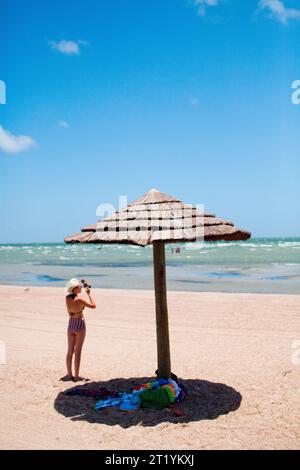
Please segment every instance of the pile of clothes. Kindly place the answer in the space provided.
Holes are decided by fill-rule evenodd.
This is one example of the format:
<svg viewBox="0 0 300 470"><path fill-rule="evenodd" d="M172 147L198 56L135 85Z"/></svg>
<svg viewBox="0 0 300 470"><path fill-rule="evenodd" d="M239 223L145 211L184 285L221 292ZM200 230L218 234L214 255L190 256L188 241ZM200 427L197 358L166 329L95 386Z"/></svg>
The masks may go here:
<svg viewBox="0 0 300 470"><path fill-rule="evenodd" d="M172 379L160 379L137 386L131 393L125 393L121 392L113 396L97 401L94 409L98 411L107 407L118 406L121 411L132 411L140 408L151 408L160 410L168 407L183 400L186 395L186 391L183 385L179 384Z"/></svg>
<svg viewBox="0 0 300 470"><path fill-rule="evenodd" d="M93 398L96 400L104 399L110 397L114 397L118 396L118 392L109 390L103 387L101 387L97 389L93 389L77 387L76 388L69 390L65 392L65 395L72 396L81 396L86 397Z"/></svg>

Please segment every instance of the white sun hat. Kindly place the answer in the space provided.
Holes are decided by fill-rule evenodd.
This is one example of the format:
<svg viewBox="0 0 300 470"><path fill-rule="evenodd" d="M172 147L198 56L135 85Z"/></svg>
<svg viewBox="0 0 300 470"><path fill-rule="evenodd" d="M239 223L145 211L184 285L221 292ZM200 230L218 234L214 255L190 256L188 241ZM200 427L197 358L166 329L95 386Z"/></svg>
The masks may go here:
<svg viewBox="0 0 300 470"><path fill-rule="evenodd" d="M75 278L69 280L65 287L65 295L67 296L71 294L73 294L73 289L75 289L77 287L81 286L81 284L79 280Z"/></svg>

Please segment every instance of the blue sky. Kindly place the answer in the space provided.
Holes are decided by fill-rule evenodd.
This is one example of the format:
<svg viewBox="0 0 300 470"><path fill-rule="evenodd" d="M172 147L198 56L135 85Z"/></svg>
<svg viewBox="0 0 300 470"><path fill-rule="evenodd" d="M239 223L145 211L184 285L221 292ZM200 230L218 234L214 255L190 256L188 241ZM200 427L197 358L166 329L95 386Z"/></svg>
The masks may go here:
<svg viewBox="0 0 300 470"><path fill-rule="evenodd" d="M117 205L119 195L127 195L129 202L153 187L174 195L188 203L204 203L206 209L251 231L254 236L300 236L300 195L299 185L300 163L300 106L292 103L292 82L300 79L300 1L258 0L111 0L67 1L3 0L1 4L0 55L0 79L6 83L6 105L0 105L0 243L51 241L62 241L63 237L96 220L96 207L105 201Z"/></svg>

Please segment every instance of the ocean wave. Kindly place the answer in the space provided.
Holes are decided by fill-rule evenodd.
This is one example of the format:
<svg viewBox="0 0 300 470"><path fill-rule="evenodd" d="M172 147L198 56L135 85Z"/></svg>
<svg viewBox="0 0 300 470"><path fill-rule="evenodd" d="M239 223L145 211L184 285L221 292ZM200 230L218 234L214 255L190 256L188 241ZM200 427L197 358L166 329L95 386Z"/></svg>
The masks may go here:
<svg viewBox="0 0 300 470"><path fill-rule="evenodd" d="M270 243L271 244L259 244L256 246L260 248L264 248L268 247L266 248L271 248L275 247L275 245Z"/></svg>
<svg viewBox="0 0 300 470"><path fill-rule="evenodd" d="M254 247L256 248L260 246L256 243L243 243L245 244L241 244L238 246L245 248Z"/></svg>
<svg viewBox="0 0 300 470"><path fill-rule="evenodd" d="M278 246L286 248L284 247L300 247L300 242L283 242L281 243L282 242L278 243Z"/></svg>
<svg viewBox="0 0 300 470"><path fill-rule="evenodd" d="M235 242L216 242L212 245L218 247L221 247L236 246L239 244Z"/></svg>

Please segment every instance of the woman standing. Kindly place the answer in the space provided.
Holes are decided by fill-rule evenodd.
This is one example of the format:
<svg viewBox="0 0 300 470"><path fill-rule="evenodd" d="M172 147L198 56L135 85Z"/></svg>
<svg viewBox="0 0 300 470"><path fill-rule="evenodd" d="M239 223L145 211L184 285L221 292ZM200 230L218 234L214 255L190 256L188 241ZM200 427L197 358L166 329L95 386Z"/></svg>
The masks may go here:
<svg viewBox="0 0 300 470"><path fill-rule="evenodd" d="M86 326L83 311L85 307L93 309L97 307L90 291L90 287L84 284L86 293L88 297L88 301L81 296L80 295L82 288L81 283L76 279L71 279L67 284L65 289L67 310L69 314L69 321L67 334L68 336L68 350L66 359L67 371L67 380L79 381L83 379L79 375L82 348L86 333ZM75 375L73 378L72 369L72 360L75 353Z"/></svg>

